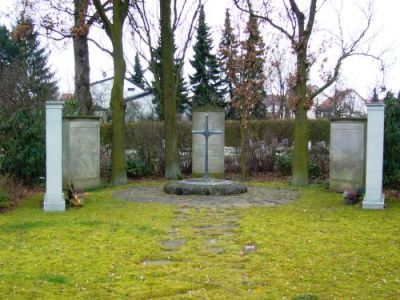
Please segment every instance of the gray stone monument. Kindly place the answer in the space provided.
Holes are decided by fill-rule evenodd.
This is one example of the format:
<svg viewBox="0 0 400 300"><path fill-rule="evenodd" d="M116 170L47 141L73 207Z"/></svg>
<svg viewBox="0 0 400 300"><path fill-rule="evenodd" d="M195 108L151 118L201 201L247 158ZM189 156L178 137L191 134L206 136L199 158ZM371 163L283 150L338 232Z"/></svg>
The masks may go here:
<svg viewBox="0 0 400 300"><path fill-rule="evenodd" d="M247 187L242 184L228 180L220 179L210 178L209 168L210 163L209 155L210 141L211 137L224 135L222 130L210 130L209 114L207 112L204 116L203 128L199 130L193 130L192 132L193 136L200 136L203 140L203 160L202 158L204 174L203 179L195 178L168 182L164 187L164 191L169 194L186 195L233 195L243 193L247 191ZM222 154L224 154L224 144L217 146L222 148ZM198 158L194 154L193 159Z"/></svg>
<svg viewBox="0 0 400 300"><path fill-rule="evenodd" d="M331 122L330 147L330 169L329 186L332 191L342 192L347 189L352 189L363 188L365 185L365 145L366 123L366 119L354 120L344 120L336 120Z"/></svg>
<svg viewBox="0 0 400 300"><path fill-rule="evenodd" d="M198 109L193 112L193 132L199 132L205 130L206 120L206 115L208 115L208 131L223 132L220 134L214 134L209 136L208 141L208 171L210 176L217 178L224 178L224 148L225 134L224 136L225 128L225 114L223 109L213 108L211 109L207 107ZM193 177L197 177L204 176L205 172L205 163L206 155L205 151L206 147L206 140L202 134L192 134L192 171Z"/></svg>
<svg viewBox="0 0 400 300"><path fill-rule="evenodd" d="M222 135L224 131L210 131L209 128L209 116L207 113L205 116L205 126L204 130L200 130L200 131L193 130L192 133L194 135L199 134L203 136L204 136L205 142L205 146L204 157L205 155L204 162L204 174L203 178L205 181L209 181L209 138L214 135Z"/></svg>
<svg viewBox="0 0 400 300"><path fill-rule="evenodd" d="M69 184L73 183L74 187L80 189L95 186L100 184L100 126L99 117L65 117L63 120L63 184L65 188Z"/></svg>
<svg viewBox="0 0 400 300"><path fill-rule="evenodd" d="M44 198L44 205L43 207L44 211L65 211L65 200L62 188L62 114L63 102L59 101L48 101L46 104L46 192Z"/></svg>
<svg viewBox="0 0 400 300"><path fill-rule="evenodd" d="M383 156L384 134L384 103L373 103L367 104L368 118L367 141L366 179L366 191L362 206L367 209L383 209L385 205L384 202L384 195L382 191L383 171Z"/></svg>

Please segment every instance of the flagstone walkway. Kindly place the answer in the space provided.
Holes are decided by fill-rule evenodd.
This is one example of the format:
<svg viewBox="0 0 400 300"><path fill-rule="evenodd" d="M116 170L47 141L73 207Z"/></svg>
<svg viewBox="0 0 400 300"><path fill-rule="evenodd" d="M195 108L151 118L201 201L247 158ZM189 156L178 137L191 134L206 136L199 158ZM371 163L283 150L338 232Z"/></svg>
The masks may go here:
<svg viewBox="0 0 400 300"><path fill-rule="evenodd" d="M230 269L230 274L219 275L216 281L220 287L235 295L246 295L250 279L244 268L244 260L238 258L258 252L256 243L238 243L240 232L239 222L241 209L255 206L261 207L282 205L290 203L299 198L299 194L296 190L250 186L247 193L230 196L173 195L164 193L162 185L154 187L134 187L114 193L115 198L136 202L173 204L177 205L176 216L170 229L160 245L163 250L163 255L143 261L143 266L150 270L168 267L174 268L178 267L191 268L197 273L213 274L213 270L219 270ZM223 282L237 282L240 286L224 286ZM196 291L191 291L189 295L183 296L196 296ZM185 278L189 281L194 278ZM226 276L225 280L220 276Z"/></svg>

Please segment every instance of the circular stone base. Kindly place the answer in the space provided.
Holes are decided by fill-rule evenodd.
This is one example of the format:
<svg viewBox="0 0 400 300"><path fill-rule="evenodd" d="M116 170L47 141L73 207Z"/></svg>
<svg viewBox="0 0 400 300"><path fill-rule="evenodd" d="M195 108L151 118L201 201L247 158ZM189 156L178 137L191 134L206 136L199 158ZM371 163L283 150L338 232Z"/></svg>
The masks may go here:
<svg viewBox="0 0 400 300"><path fill-rule="evenodd" d="M202 179L188 179L184 180L168 182L164 187L164 191L169 194L182 195L232 195L239 194L247 192L247 187L243 184L227 180L210 179L209 181L205 181Z"/></svg>

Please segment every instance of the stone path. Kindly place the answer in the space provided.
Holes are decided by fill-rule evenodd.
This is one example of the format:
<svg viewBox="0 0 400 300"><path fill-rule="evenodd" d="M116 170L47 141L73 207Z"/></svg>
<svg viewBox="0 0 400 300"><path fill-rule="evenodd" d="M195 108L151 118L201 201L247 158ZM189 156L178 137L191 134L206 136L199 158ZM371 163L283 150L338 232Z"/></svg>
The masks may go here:
<svg viewBox="0 0 400 300"><path fill-rule="evenodd" d="M160 266L174 263L174 256L183 257L183 264L185 260L185 249L202 257L207 257L204 261L210 262L216 266L226 257L235 255L234 251L249 255L257 251L257 246L252 244L238 246L235 242L235 237L239 229L239 209L254 206L275 206L289 203L299 198L298 192L294 190L259 187L249 187L248 193L231 196L199 196L193 195L179 196L164 193L162 185L154 187L136 187L123 191L115 192L114 197L135 202L154 202L177 205L177 214L174 223L165 240L160 243L165 253L165 258L157 260L150 260L142 262L146 266ZM238 273L243 273L243 266L233 262L231 268L237 269ZM246 278L246 274L241 275Z"/></svg>
<svg viewBox="0 0 400 300"><path fill-rule="evenodd" d="M188 195L176 195L164 193L162 185L155 187L136 187L114 193L114 197L122 199L137 202L153 202L169 204L176 204L180 206L191 207L225 208L245 208L253 206L273 206L290 203L298 198L298 192L294 190L262 187L248 187L248 192L243 194L226 196L210 196Z"/></svg>

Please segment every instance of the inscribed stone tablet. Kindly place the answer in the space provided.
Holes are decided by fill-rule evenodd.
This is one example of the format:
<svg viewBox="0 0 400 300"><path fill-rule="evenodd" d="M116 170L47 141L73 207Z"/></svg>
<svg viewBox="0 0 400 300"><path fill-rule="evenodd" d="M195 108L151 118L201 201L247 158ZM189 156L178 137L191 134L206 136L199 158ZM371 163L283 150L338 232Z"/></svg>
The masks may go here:
<svg viewBox="0 0 400 300"><path fill-rule="evenodd" d="M100 184L100 149L99 126L99 118L66 118L63 122L63 178L64 186L72 182L76 188L84 188Z"/></svg>
<svg viewBox="0 0 400 300"><path fill-rule="evenodd" d="M225 114L223 110L218 111L194 111L193 116L193 125L192 129L198 131L203 131L205 128L206 113L209 117L209 131L222 131L224 134L212 135L209 138L209 144L208 148L209 160L209 172L211 176L223 177L224 171L224 148L225 134L224 136L225 128ZM205 170L205 139L203 135L197 134L192 134L192 172L194 176L203 175Z"/></svg>
<svg viewBox="0 0 400 300"><path fill-rule="evenodd" d="M350 188L359 188L364 187L365 181L365 121L361 120L349 121L341 120L331 122L330 160L330 189L336 191L340 192Z"/></svg>

